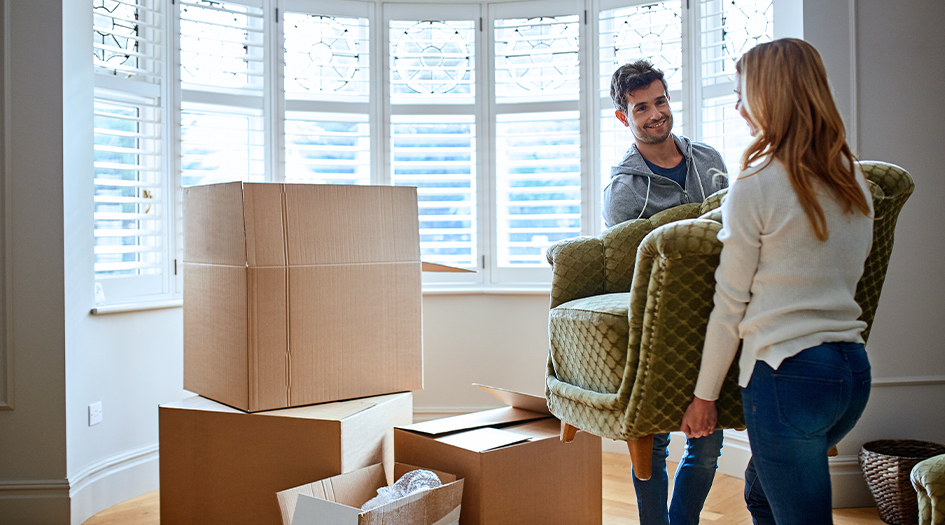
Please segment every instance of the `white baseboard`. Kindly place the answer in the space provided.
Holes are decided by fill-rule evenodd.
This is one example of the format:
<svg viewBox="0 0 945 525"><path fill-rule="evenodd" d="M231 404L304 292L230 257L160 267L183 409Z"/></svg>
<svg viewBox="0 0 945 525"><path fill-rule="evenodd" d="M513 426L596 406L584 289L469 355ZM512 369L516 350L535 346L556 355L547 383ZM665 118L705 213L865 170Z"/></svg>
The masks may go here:
<svg viewBox="0 0 945 525"><path fill-rule="evenodd" d="M142 448L113 456L100 461L70 477L69 489L72 525L79 525L93 515L114 505L158 488L159 484L159 464L158 445L154 444Z"/></svg>
<svg viewBox="0 0 945 525"><path fill-rule="evenodd" d="M14 523L18 525L40 525L60 523L67 523L69 519L69 485L66 479L55 479L53 480L0 480L0 515L3 519L3 523Z"/></svg>
<svg viewBox="0 0 945 525"><path fill-rule="evenodd" d="M846 508L875 507L876 503L869 489L859 464L857 455L845 455L828 458L831 478L833 508Z"/></svg>

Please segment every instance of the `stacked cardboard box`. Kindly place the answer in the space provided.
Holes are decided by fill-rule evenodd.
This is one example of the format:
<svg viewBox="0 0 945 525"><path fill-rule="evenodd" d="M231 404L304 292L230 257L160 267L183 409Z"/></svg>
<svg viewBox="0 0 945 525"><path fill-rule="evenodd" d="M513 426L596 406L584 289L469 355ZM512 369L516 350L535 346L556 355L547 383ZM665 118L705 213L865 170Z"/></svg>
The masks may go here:
<svg viewBox="0 0 945 525"><path fill-rule="evenodd" d="M276 525L281 522L277 491L381 463L393 479L392 427L412 423L412 390L422 389L419 235L416 188L235 182L184 189L184 387L200 396L160 406L161 523L236 523Z"/></svg>
<svg viewBox="0 0 945 525"><path fill-rule="evenodd" d="M505 408L412 425L412 390L422 389L420 270L455 270L420 263L416 188L401 187L226 183L184 189L184 387L201 395L160 407L161 523L244 523L277 525L300 509L337 514L352 522L378 522L420 513L432 524L492 525L532 523L601 523L600 439L583 433L570 445L558 441L559 422L549 414L543 398L494 389L489 391L507 403ZM399 501L371 513L354 507L379 487L381 471L392 484L394 461L436 471L445 479L466 478L442 491Z"/></svg>
<svg viewBox="0 0 945 525"><path fill-rule="evenodd" d="M395 461L420 467L450 472L464 479L460 525L504 525L541 524L598 525L602 522L602 471L600 438L580 431L572 443L560 442L560 421L550 414L544 398L480 385L484 389L506 403L506 407L419 423L395 428Z"/></svg>
<svg viewBox="0 0 945 525"><path fill-rule="evenodd" d="M255 413L247 413L198 396L159 407L161 524L165 525L209 523L278 525L282 522L275 493L301 484L378 464L393 471L393 426L412 422L412 393L390 395Z"/></svg>
<svg viewBox="0 0 945 525"><path fill-rule="evenodd" d="M250 412L422 389L421 286L417 193L414 187L249 183L236 182L184 188L184 388L225 404Z"/></svg>

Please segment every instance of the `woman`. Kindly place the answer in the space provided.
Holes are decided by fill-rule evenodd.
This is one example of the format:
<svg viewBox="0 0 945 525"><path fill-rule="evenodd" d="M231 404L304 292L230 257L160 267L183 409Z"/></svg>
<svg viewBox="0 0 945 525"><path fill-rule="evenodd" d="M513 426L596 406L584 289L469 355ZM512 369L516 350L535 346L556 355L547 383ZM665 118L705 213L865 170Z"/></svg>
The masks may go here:
<svg viewBox="0 0 945 525"><path fill-rule="evenodd" d="M740 172L721 208L723 227L718 236L723 245L701 367L693 400L683 419L681 430L692 438L709 434L716 425L715 404L725 375L742 343L739 378L752 454L746 473L745 499L756 524L814 525L831 523L831 496L827 451L850 431L865 408L870 388L870 367L861 335L866 326L853 296L872 242L872 202L865 178L845 141L845 131L828 86L825 70L817 50L802 40L784 39L755 46L737 62L739 110L755 137L742 156Z"/></svg>

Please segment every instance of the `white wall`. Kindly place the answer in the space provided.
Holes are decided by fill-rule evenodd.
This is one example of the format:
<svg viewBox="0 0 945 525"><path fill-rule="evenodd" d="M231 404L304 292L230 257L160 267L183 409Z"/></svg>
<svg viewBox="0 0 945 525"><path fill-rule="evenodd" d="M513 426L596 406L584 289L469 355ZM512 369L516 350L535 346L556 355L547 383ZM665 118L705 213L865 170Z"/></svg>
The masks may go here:
<svg viewBox="0 0 945 525"><path fill-rule="evenodd" d="M61 4L56 0L38 0L31 2L4 1L6 24L4 50L5 81L4 128L6 142L3 177L7 193L4 205L7 234L5 269L8 273L9 346L4 350L13 356L14 410L0 411L0 515L16 523L63 523L69 516L68 486L66 482L65 385L63 296L64 290L63 253L63 129Z"/></svg>
<svg viewBox="0 0 945 525"><path fill-rule="evenodd" d="M79 523L89 514L157 486L157 404L182 397L182 324L180 308L90 317L92 298L91 217L91 109L85 104L92 85L87 39L88 11L85 0L6 1L5 79L4 134L7 138L2 175L7 189L5 267L9 279L10 347L5 349L14 358L15 410L0 410L0 515L16 523ZM862 0L827 2L806 0L803 11L804 35L822 51L843 114L857 139L862 158L892 161L912 171L918 189L900 217L896 246L869 348L877 384L864 418L840 448L841 456L832 463L839 504L870 505L854 456L863 441L898 437L944 441L945 367L937 345L942 340L943 278L936 263L943 259L940 226L944 222L938 201L945 193L936 165L937 140L945 137L945 106L937 101L938 87L945 84L945 41L940 30L945 19L941 2ZM414 396L418 415L470 411L499 404L469 384L476 382L541 394L547 346L547 294L529 295L424 295L425 389ZM102 400L105 422L92 428L86 425L87 404ZM852 26L849 5L856 6Z"/></svg>
<svg viewBox="0 0 945 525"><path fill-rule="evenodd" d="M5 263L10 285L10 321L4 328L13 335L4 351L13 357L14 409L0 411L0 521L21 524L79 523L97 511L157 487L157 404L182 398L182 310L174 309L102 316L88 315L93 304L92 205L92 117L91 14L87 0L32 0L28 2L4 1L8 34L3 47L8 98L4 102L6 143L3 174L7 196L4 213L9 233ZM87 406L94 401L103 402L104 422L93 427L87 425ZM0 402L8 397L0 391Z"/></svg>
<svg viewBox="0 0 945 525"><path fill-rule="evenodd" d="M941 87L945 82L945 41L941 29L945 23L945 3L929 0L825 2L807 0L805 7L805 38L819 48L860 159L891 162L906 168L916 181L916 191L901 212L896 232L896 242L868 347L873 370L874 385L869 405L858 425L839 446L841 456L835 459L835 489L842 484L845 492L841 495L835 490L835 504L855 505L872 503L855 460L862 442L878 439L918 439L945 443L945 362L940 357L945 331L941 313L945 307L945 279L939 263L945 256L941 230L945 215L941 202L945 197L945 181L941 176L941 141L945 136L945 107L941 101Z"/></svg>

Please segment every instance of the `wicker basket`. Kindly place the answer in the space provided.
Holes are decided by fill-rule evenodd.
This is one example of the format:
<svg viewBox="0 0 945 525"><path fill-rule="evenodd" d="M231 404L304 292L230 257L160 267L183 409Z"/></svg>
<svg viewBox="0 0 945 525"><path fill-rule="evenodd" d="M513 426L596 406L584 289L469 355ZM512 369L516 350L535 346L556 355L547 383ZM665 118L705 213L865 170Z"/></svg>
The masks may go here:
<svg viewBox="0 0 945 525"><path fill-rule="evenodd" d="M945 453L945 445L936 443L912 440L877 440L863 444L858 457L860 466L877 505L879 515L883 522L893 525L915 525L918 520L917 496L910 480L910 474L913 467L919 462L930 457Z"/></svg>

